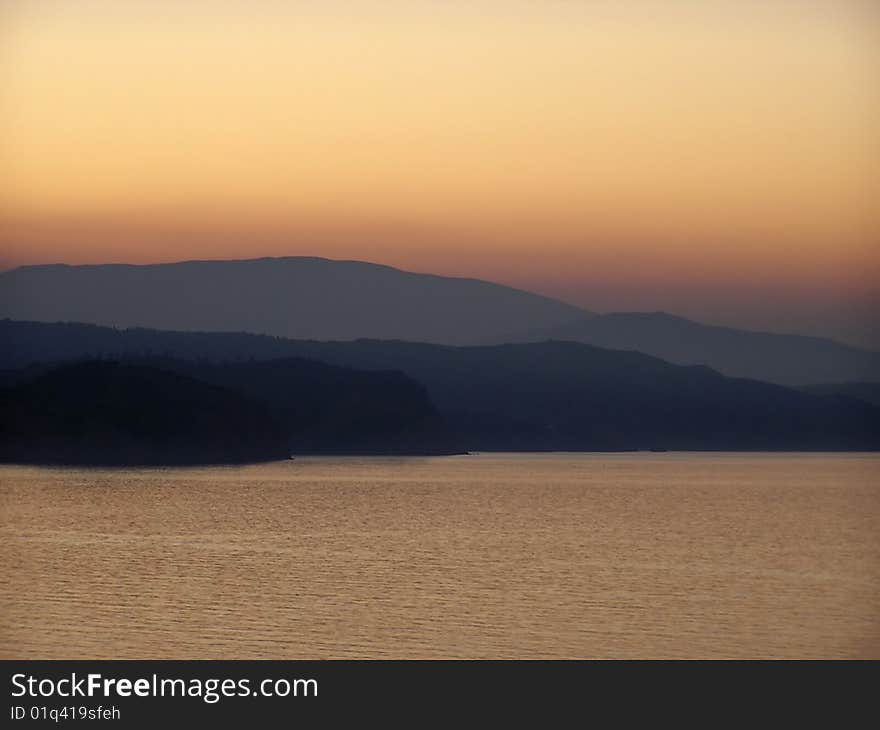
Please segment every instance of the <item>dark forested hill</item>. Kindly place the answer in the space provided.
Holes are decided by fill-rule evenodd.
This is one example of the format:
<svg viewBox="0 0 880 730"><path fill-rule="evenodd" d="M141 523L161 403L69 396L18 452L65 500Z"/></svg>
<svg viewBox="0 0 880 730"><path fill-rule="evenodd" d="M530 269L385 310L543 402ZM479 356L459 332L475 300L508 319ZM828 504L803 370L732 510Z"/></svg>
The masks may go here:
<svg viewBox="0 0 880 730"><path fill-rule="evenodd" d="M211 362L167 358L122 356L122 361L84 361L64 366L49 363L21 370L5 370L0 381L6 404L0 416L5 459L35 461L150 463L222 462L286 457L290 453L397 454L459 453L464 449L430 401L424 388L400 372L378 371L365 372L294 358L264 361ZM201 439L228 432L230 447L218 435L216 453ZM265 436L265 449L258 445Z"/></svg>
<svg viewBox="0 0 880 730"><path fill-rule="evenodd" d="M29 463L135 465L156 464L233 463L284 458L288 452L283 431L262 404L240 394L178 374L139 365L95 361L67 364L0 390L0 460Z"/></svg>
<svg viewBox="0 0 880 730"><path fill-rule="evenodd" d="M5 345L0 367L19 367L31 362L120 353L217 361L298 357L361 370L399 370L426 387L429 398L470 450L529 450L552 449L589 450L644 448L691 449L876 449L880 444L880 409L854 399L820 396L766 383L726 377L704 366L684 367L635 352L608 350L578 343L551 342L475 347L460 347L368 340L349 342L298 341L251 335L118 330L70 324L17 323L0 321L0 341Z"/></svg>
<svg viewBox="0 0 880 730"><path fill-rule="evenodd" d="M146 360L163 368L242 393L266 406L283 429L292 453L409 454L459 453L464 450L432 403L425 388L402 372L389 370L366 371L334 366L299 358L215 362L163 358Z"/></svg>

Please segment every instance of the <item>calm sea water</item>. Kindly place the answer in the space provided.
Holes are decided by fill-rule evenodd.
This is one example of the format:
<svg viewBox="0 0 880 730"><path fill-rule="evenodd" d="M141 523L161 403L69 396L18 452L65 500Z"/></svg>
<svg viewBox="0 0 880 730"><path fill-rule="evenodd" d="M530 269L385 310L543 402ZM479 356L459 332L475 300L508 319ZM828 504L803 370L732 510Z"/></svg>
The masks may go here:
<svg viewBox="0 0 880 730"><path fill-rule="evenodd" d="M437 458L317 458L236 468L90 470L0 467L0 519L2 523L0 658L189 658L576 657L880 657L880 459L877 455L663 454L603 455L483 455Z"/></svg>

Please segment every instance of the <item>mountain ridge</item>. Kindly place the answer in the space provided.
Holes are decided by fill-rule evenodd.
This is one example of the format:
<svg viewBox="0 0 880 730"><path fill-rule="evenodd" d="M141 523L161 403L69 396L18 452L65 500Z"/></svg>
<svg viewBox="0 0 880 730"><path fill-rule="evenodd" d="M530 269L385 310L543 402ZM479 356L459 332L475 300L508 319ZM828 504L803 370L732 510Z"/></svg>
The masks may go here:
<svg viewBox="0 0 880 730"><path fill-rule="evenodd" d="M722 375L706 366L680 366L634 351L609 350L592 345L564 341L476 346L458 346L379 340L334 341L294 340L251 334L168 332L141 329L115 330L92 325L27 323L4 320L0 322L0 368L22 367L30 363L100 356L166 357L213 361L254 361L296 357L347 368L371 371L400 371L427 389L428 397L467 450L543 451L548 450L596 451L653 448L678 450L877 450L880 445L880 408L854 398L816 395L774 384Z"/></svg>
<svg viewBox="0 0 880 730"><path fill-rule="evenodd" d="M485 280L414 272L372 262L303 257L265 257L242 260L197 260L156 264L28 265L0 273L0 315L20 320L56 321L62 319L119 327L135 326L194 331L243 331L295 338L350 339L361 337L449 342L459 344L477 343L502 331L512 319L538 326L557 324L591 315L581 308L548 297Z"/></svg>
<svg viewBox="0 0 880 730"><path fill-rule="evenodd" d="M748 330L699 322L673 314L655 312L616 312L596 314L578 321L536 331L509 335L504 341L535 342L557 339L579 342L615 349L635 350L678 364L704 364L730 377L744 377L791 386L802 386L817 383L880 380L880 353L817 336Z"/></svg>
<svg viewBox="0 0 880 730"><path fill-rule="evenodd" d="M731 377L744 377L791 386L841 382L880 381L880 353L816 336L754 331L703 323L663 312L616 312L597 314L552 298L484 280L413 272L378 263L309 256L286 256L234 260L195 260L155 264L55 264L22 266L0 274L0 315L17 320L85 322L112 327L202 332L246 332L303 340L356 340L361 338L455 345L501 344L507 342L573 341L613 349L639 351L680 365L703 364Z"/></svg>

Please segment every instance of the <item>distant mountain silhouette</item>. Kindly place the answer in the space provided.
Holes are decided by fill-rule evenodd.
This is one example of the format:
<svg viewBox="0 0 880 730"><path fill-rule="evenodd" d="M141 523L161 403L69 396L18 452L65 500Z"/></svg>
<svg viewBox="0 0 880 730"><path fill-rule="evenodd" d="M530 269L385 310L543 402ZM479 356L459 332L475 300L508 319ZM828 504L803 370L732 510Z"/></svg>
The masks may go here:
<svg viewBox="0 0 880 730"><path fill-rule="evenodd" d="M457 347L405 342L365 340L346 342L299 341L245 334L167 332L141 329L117 330L86 325L14 322L0 321L0 367L17 368L32 362L118 354L212 360L261 360L296 357L362 370L398 370L424 385L433 404L469 450L608 450L654 448L674 449L797 450L877 449L880 444L880 409L856 399L814 395L772 384L726 377L703 366L683 367L635 352L609 350L568 341L491 346Z"/></svg>
<svg viewBox="0 0 880 730"><path fill-rule="evenodd" d="M708 366L730 376L751 378L787 385L880 380L880 354L819 338L745 331L702 324L663 313L618 313L595 315L568 304L520 290L483 281L412 273L370 263L299 257L231 261L196 261L159 265L27 266L0 274L0 317L41 321L76 321L119 327L143 327L171 330L217 332L238 331L301 339L344 340L367 338L461 345L564 340L647 353L677 364Z"/></svg>
<svg viewBox="0 0 880 730"><path fill-rule="evenodd" d="M176 374L149 367L111 362L84 362L62 366L11 387L0 388L0 461L54 464L139 465L215 463L235 463L285 458L288 452L285 435L264 406L238 393Z"/></svg>
<svg viewBox="0 0 880 730"><path fill-rule="evenodd" d="M635 350L679 364L703 364L730 376L751 378L786 385L800 385L839 381L880 380L880 353L860 349L823 338L756 332L703 324L660 312L650 313L623 312L586 317L565 324L507 335L499 340L514 342L542 341L551 339L580 342L613 349Z"/></svg>
<svg viewBox="0 0 880 730"><path fill-rule="evenodd" d="M290 257L231 261L195 261L158 265L28 266L0 273L0 317L41 321L79 321L111 326L208 331L241 331L296 338L349 339L364 337L450 343L483 342L511 329L548 327L585 316L582 309L531 293L483 281L412 273L377 264L306 257Z"/></svg>

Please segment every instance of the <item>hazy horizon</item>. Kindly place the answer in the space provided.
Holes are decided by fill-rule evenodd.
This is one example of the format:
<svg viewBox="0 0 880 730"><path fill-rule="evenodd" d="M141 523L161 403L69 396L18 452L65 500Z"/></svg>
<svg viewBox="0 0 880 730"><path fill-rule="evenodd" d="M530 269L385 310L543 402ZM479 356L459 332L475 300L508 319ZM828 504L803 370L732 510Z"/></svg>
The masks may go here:
<svg viewBox="0 0 880 730"><path fill-rule="evenodd" d="M880 270L876 125L880 108L880 13L865 0L781 2L544 2L480 0L459 7L435 0L343 3L191 2L10 0L0 11L0 156L7 174L0 183L0 268L43 263L138 263L296 255L372 261L418 272L479 278L532 291L596 311L665 311L706 322L758 330L812 334L879 348L875 314Z"/></svg>

